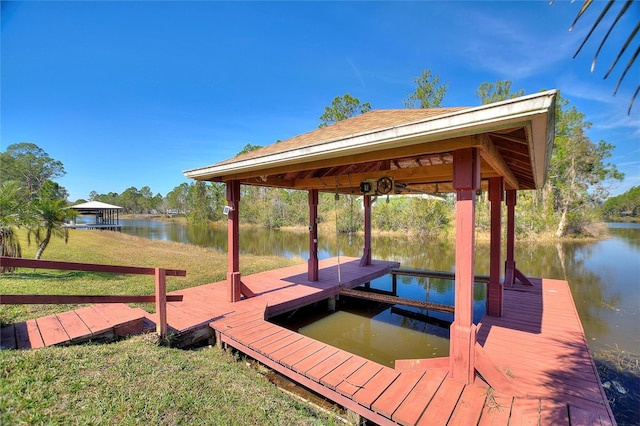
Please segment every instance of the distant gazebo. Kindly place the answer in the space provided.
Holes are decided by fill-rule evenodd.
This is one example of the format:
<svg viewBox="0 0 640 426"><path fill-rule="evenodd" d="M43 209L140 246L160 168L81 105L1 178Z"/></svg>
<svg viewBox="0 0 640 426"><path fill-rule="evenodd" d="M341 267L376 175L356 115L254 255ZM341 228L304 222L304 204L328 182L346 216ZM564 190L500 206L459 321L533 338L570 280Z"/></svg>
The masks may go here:
<svg viewBox="0 0 640 426"><path fill-rule="evenodd" d="M120 228L119 219L119 212L123 207L113 205L97 201L92 201L79 204L69 207L75 210L82 216L92 215L96 218L93 223L88 223L78 224L76 223L67 225L72 228L105 229L117 230Z"/></svg>

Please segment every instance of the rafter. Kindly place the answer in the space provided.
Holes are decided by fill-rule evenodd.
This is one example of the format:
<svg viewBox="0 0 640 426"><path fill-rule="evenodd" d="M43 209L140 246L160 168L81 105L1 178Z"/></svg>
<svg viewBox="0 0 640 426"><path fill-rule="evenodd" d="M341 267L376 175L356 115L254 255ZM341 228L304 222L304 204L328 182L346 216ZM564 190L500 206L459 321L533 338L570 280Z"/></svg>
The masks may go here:
<svg viewBox="0 0 640 426"><path fill-rule="evenodd" d="M491 140L490 137L485 134L480 136L480 145L481 151L480 153L484 161L485 161L502 176L503 176L507 189L519 189L519 184L517 179L505 162L502 156Z"/></svg>

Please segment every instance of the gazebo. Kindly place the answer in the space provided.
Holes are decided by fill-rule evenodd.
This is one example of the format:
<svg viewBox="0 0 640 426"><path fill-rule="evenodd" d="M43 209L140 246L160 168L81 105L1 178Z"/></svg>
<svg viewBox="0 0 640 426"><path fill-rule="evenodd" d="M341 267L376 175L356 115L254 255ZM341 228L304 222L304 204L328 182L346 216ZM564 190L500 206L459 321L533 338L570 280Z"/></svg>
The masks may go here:
<svg viewBox="0 0 640 426"><path fill-rule="evenodd" d="M516 279L526 284L528 279L518 271L514 257L516 194L518 190L532 190L543 186L553 144L556 91L552 90L487 105L472 107L390 110L375 110L209 166L184 171L186 177L202 181L225 182L227 189L227 207L229 232L227 286L230 301L239 301L244 296L250 297L253 291L242 283L239 259L239 236L240 185L266 186L308 191L309 219L309 242L308 277L310 281L318 280L318 192L362 194L364 199L365 238L360 266L371 264L371 198L380 195L422 192L431 193L454 192L456 197L455 317L451 327L450 374L459 382L470 383L474 377L474 347L476 340L476 327L473 322L475 200L478 191L487 190L491 208L491 228L490 277L487 294L487 315L501 316L503 307L503 286L513 286ZM506 259L502 260L502 204L505 200L507 208Z"/></svg>
<svg viewBox="0 0 640 426"><path fill-rule="evenodd" d="M119 212L123 207L113 205L98 201L91 201L84 203L78 204L70 207L82 215L93 215L95 219L93 223L88 223L80 225L76 224L71 226L72 227L97 228L104 229L112 229L116 230L120 228L119 219Z"/></svg>

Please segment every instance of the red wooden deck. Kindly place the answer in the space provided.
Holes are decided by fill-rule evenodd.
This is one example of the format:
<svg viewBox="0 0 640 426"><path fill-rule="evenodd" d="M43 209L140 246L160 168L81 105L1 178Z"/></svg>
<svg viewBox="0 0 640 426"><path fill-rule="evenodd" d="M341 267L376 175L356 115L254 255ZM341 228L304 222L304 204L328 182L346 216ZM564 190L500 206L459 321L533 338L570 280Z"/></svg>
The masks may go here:
<svg viewBox="0 0 640 426"><path fill-rule="evenodd" d="M178 336L200 330L214 330L219 342L237 349L306 387L379 424L432 424L485 425L556 424L561 425L616 424L599 381L567 283L554 280L538 280L532 289L505 290L504 317L485 317L479 327L476 349L476 364L480 373L475 382L465 386L447 377L449 359L399 361L393 369L269 323L266 318L336 295L339 291L336 258L320 261L320 282L309 282L303 265L242 277L243 281L257 296L228 304L226 282L219 282L179 291L183 296L183 302L168 303L167 312L170 327ZM371 266L359 267L357 259L341 258L340 275L342 285L350 288L387 273L396 263L375 261Z"/></svg>
<svg viewBox="0 0 640 426"><path fill-rule="evenodd" d="M89 341L100 342L110 341L123 336L139 334L145 329L146 316L150 315L140 308L131 308L121 303L113 304L98 304L62 313L10 325L2 328L1 333L0 347L7 349L24 349L39 348L47 346L84 343Z"/></svg>

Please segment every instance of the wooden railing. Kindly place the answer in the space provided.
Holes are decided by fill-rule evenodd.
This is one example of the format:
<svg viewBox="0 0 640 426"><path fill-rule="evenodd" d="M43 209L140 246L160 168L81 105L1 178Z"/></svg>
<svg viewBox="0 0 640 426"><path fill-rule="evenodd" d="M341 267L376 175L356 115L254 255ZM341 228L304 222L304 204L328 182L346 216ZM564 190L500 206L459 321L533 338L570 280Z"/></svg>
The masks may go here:
<svg viewBox="0 0 640 426"><path fill-rule="evenodd" d="M166 295L166 276L186 276L186 271L170 269L80 263L29 259L6 257L0 257L0 267L9 268L28 268L96 272L120 274L155 275L155 295L30 295L26 294L16 295L0 294L0 304L69 304L92 303L130 303L155 302L158 319L156 326L157 332L161 338L166 338L168 333L166 302L182 301L183 295Z"/></svg>

